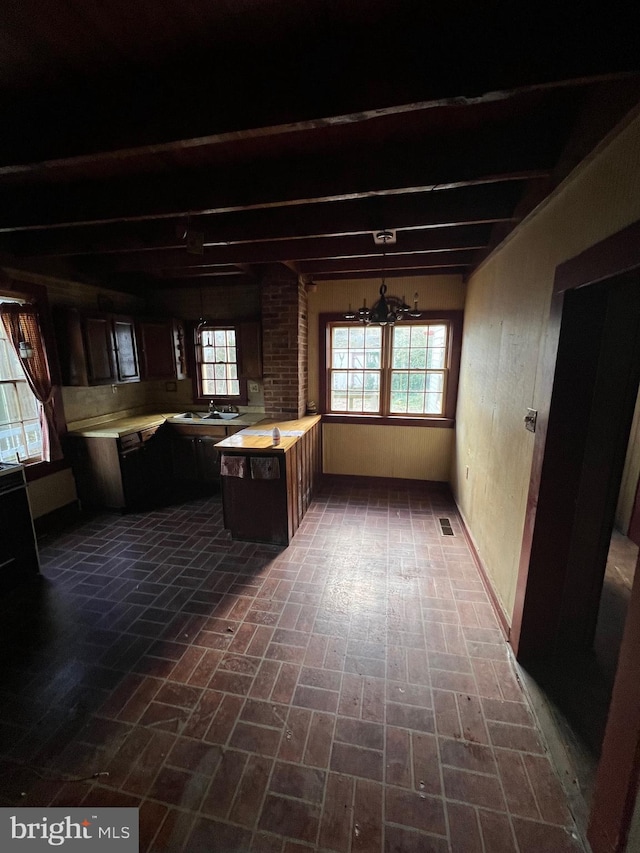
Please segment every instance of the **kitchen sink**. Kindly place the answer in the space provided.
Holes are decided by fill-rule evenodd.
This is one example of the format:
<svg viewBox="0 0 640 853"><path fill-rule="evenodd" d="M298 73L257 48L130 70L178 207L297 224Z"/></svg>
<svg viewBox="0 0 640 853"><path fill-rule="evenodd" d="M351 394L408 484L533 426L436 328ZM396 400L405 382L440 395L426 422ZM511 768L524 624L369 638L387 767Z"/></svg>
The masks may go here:
<svg viewBox="0 0 640 853"><path fill-rule="evenodd" d="M226 420L230 420L239 417L240 412L214 412L210 413L204 412L187 412L174 416L171 420L180 420L196 422L208 420L217 420L221 419Z"/></svg>

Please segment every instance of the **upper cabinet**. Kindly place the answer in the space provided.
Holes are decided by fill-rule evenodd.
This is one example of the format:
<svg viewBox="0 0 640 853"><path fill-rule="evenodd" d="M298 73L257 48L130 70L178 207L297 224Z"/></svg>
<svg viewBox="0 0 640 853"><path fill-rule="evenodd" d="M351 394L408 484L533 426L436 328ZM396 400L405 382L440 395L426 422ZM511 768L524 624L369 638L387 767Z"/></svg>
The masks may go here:
<svg viewBox="0 0 640 853"><path fill-rule="evenodd" d="M262 368L261 323L259 320L246 320L239 323L240 349L240 356L239 373L241 379L254 379L261 378L263 374Z"/></svg>
<svg viewBox="0 0 640 853"><path fill-rule="evenodd" d="M74 311L67 324L79 323L81 332L80 336L84 345L84 351L74 352L73 358L85 358L87 384L106 384L139 381L140 373L136 338L133 318L126 316L106 314L88 314L82 315ZM77 367L69 371L70 377L84 374L82 368ZM62 371L64 383L65 372L64 366Z"/></svg>
<svg viewBox="0 0 640 853"><path fill-rule="evenodd" d="M176 379L176 373L175 358L171 322L167 320L144 319L137 322L137 327L142 377L146 379Z"/></svg>
<svg viewBox="0 0 640 853"><path fill-rule="evenodd" d="M184 328L182 323L174 319L145 318L136 322L142 379L183 379L187 377L184 350Z"/></svg>
<svg viewBox="0 0 640 853"><path fill-rule="evenodd" d="M181 379L186 377L184 362L184 333L181 322L169 319L144 319L135 321L133 317L106 313L84 312L68 307L55 307L53 311L63 385L79 386L136 382L141 379Z"/></svg>

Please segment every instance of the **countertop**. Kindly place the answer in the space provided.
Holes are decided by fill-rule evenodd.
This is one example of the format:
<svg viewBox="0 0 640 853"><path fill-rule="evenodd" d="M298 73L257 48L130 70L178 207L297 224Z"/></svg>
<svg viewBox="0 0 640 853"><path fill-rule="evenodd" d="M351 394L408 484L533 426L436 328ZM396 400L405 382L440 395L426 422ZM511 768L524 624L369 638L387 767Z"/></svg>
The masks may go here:
<svg viewBox="0 0 640 853"><path fill-rule="evenodd" d="M280 453L284 453L296 444L300 437L321 420L320 415L313 415L294 420L278 421L265 419L233 435L221 440L215 446L221 450L236 451L266 451ZM280 431L281 437L279 444L273 444L272 431L277 426Z"/></svg>
<svg viewBox="0 0 640 853"><path fill-rule="evenodd" d="M139 415L101 422L86 427L70 430L68 435L76 435L86 437L118 438L131 433L158 426L176 416L182 412L170 412L168 413L155 413ZM263 419L265 415L258 413L248 413L240 415L236 418L228 420L223 419L205 420L181 420L180 423L187 424L217 425L247 427L252 426Z"/></svg>

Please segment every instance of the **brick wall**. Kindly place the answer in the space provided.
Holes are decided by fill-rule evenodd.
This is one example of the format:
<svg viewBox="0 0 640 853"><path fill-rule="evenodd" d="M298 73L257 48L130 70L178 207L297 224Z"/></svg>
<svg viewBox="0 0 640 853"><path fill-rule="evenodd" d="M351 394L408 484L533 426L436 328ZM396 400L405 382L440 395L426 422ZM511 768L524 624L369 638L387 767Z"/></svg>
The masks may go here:
<svg viewBox="0 0 640 853"><path fill-rule="evenodd" d="M308 383L307 378L308 319L307 314L307 294L305 285L298 282L297 276L277 270L268 272L263 279L261 291L263 346L263 370L265 413L269 417L292 420L305 414Z"/></svg>

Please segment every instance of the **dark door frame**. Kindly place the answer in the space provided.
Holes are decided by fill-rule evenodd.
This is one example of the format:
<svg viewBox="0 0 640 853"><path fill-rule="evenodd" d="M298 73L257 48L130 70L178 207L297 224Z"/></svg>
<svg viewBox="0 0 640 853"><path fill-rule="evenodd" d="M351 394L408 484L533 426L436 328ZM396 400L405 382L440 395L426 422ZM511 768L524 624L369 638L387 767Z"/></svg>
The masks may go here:
<svg viewBox="0 0 640 853"><path fill-rule="evenodd" d="M549 619L550 609L557 618L567 576L545 570L551 562L558 566L554 530L563 530L568 518L557 518L556 513L561 503L553 499L553 491L564 476L577 477L584 447L572 452L555 424L548 425L556 379L561 389L563 376L556 376L556 366L566 362L557 360L566 336L560 337L565 297L575 289L608 282L640 269L640 225L638 221L557 267L555 275L550 315L541 365L542 386L530 480L510 641L519 660L525 660L549 653L558 640L557 623ZM594 853L616 853L624 848L638 791L640 772L640 680L638 676L637 649L640 644L640 572L636 572L600 760L590 816L588 836ZM562 403L558 395L554 401L553 417L562 418Z"/></svg>

